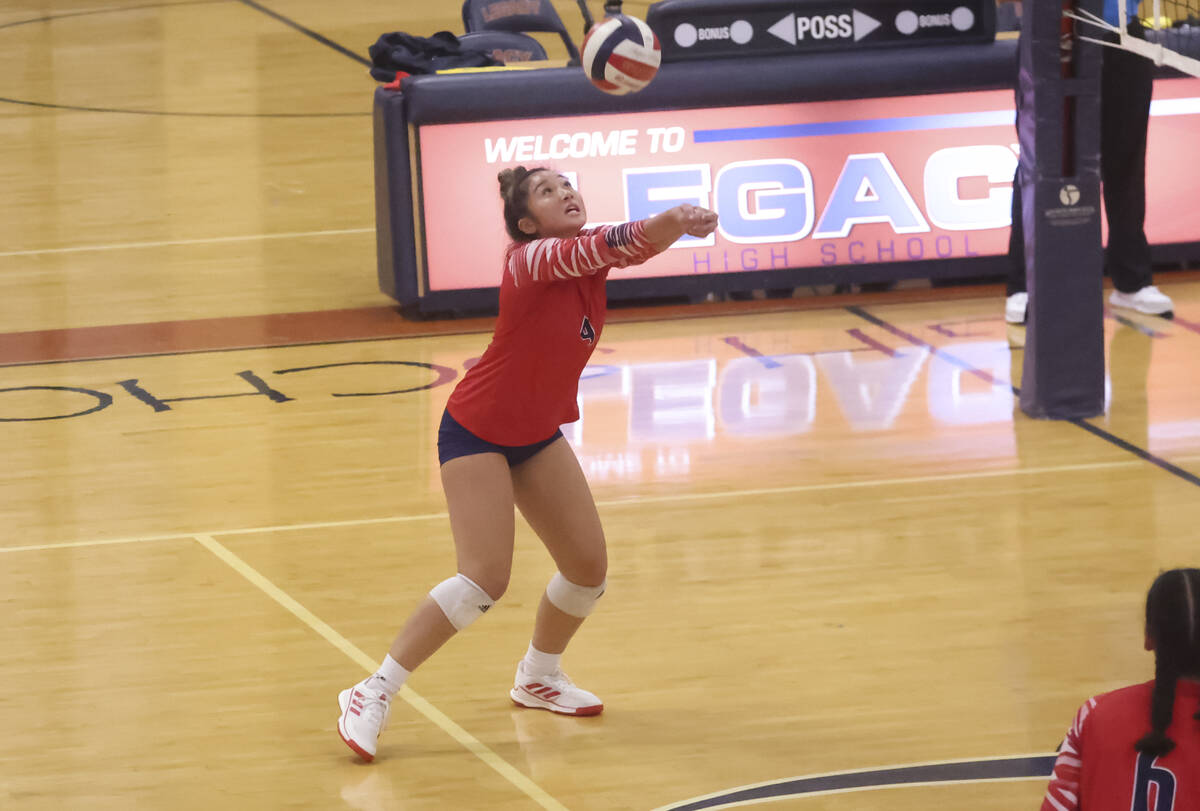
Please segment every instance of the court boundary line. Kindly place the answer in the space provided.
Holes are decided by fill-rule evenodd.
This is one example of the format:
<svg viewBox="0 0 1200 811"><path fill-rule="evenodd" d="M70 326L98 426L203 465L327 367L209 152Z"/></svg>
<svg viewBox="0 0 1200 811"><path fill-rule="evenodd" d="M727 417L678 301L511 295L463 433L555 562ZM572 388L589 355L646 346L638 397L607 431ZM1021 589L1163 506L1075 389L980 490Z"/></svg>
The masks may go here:
<svg viewBox="0 0 1200 811"><path fill-rule="evenodd" d="M293 20L278 12L264 6L254 0L237 0L241 4L265 14L290 27L321 44L355 60L369 68L372 67L372 62L348 48Z"/></svg>
<svg viewBox="0 0 1200 811"><path fill-rule="evenodd" d="M985 287L962 288L948 296L937 290L919 290L882 293L848 294L833 302L826 296L730 303L682 305L678 308L659 305L648 305L610 311L609 325L716 318L742 318L763 315L778 315L848 308L852 306L924 304L983 299ZM495 322L495 313L447 320L404 321L407 331L312 340L296 340L268 343L250 343L234 346L208 346L152 352L126 352L104 355L0 361L0 368L32 367L76 363L276 349L310 346L331 346L372 341L386 341L433 337L489 334ZM46 333L70 333L82 330L140 328L146 324L133 323L0 333L0 338ZM866 346L813 350L802 354L813 355L878 351ZM324 310L302 313L268 313L257 317L264 318L337 312ZM1177 316L1175 322L1200 335L1200 325L1187 322ZM196 320L221 321L214 318L151 323L159 324L186 324ZM362 311L377 309L397 310L398 305L354 308ZM972 319L969 324L1000 320L1001 316ZM1184 283L1200 281L1196 272L1190 272ZM1013 353L1023 351L1023 347L1012 346ZM256 316L235 316L232 318L248 318Z"/></svg>
<svg viewBox="0 0 1200 811"><path fill-rule="evenodd" d="M329 346L380 341L408 340L422 338L479 334L475 332L453 332L434 335L422 333L370 336L318 341L303 341L295 343L286 343L178 350L151 353L125 354L32 361L21 361L13 363L0 363L0 369L27 367L36 367L76 363L88 363L108 361L134 360L167 357L180 357L203 354L213 354L311 347ZM6 337L0 333L0 338Z"/></svg>
<svg viewBox="0 0 1200 811"><path fill-rule="evenodd" d="M0 103L55 110L172 117L191 117L217 119L289 119L364 117L372 114L366 111L310 113L260 113L190 112L163 110L150 110L65 104L7 97L0 97ZM0 25L0 29L41 22L50 22L61 18L142 10L149 8L164 8L193 5L214 5L220 3L236 3L256 10L369 67L370 61L328 38L291 20L286 17L251 0L184 0L180 2L166 2L80 11L16 21Z"/></svg>
<svg viewBox="0 0 1200 811"><path fill-rule="evenodd" d="M895 783L822 790L749 799L713 805L702 805L703 811L719 811L723 809L751 806L789 800L803 800L816 797L904 788L960 785L990 783L1011 783L1049 780L1049 776L1032 775L1034 776L943 780ZM701 802L703 798L698 798L656 808L651 811L671 811L688 807L688 803Z"/></svg>
<svg viewBox="0 0 1200 811"><path fill-rule="evenodd" d="M192 112L130 109L126 108L94 107L70 104L60 104L8 97L0 97L0 102L14 105L46 109L76 112L169 117L189 117L211 119L309 119L363 117L370 116L369 112L282 113L246 113Z"/></svg>
<svg viewBox="0 0 1200 811"><path fill-rule="evenodd" d="M0 252L0 259L15 257L124 250L133 250L146 248L234 243L276 239L295 239L370 233L374 233L376 229L371 227L321 230L313 231L268 233L187 239L71 246L60 248L29 249L23 250Z"/></svg>
<svg viewBox="0 0 1200 811"><path fill-rule="evenodd" d="M369 673L375 673L376 664L368 655L287 593L211 536L204 534L193 534L191 538L336 648ZM439 710L430 702L405 685L397 695L414 709L543 808L553 811L566 811L566 807L530 778L502 758L485 744Z"/></svg>
<svg viewBox="0 0 1200 811"><path fill-rule="evenodd" d="M1008 469L900 478L878 479L751 489L718 491L596 500L597 508L663 503L743 498L747 496L763 496L928 484L938 482L968 481L1009 476L1026 476L1138 466L1145 463L1137 458L1116 461L1014 469ZM173 533L110 539L98 539L6 547L0 546L0 553L50 550L154 542L192 538L198 535L218 537L363 526L431 520L446 520L449 513L443 512L331 521Z"/></svg>
<svg viewBox="0 0 1200 811"><path fill-rule="evenodd" d="M964 778L888 783L765 796L712 805L702 805L707 800L715 800L746 791L797 782L884 772L896 772L933 767L1005 762L1010 761L1054 759L1058 753L1028 753L978 758L960 758L856 768L794 776L742 785L674 802L657 807L652 811L671 811L692 807L713 811L720 809L746 806L791 799L825 796L836 794L897 788L974 783L1013 782L1049 779L1051 771L1044 775L1010 776L972 779Z"/></svg>
<svg viewBox="0 0 1200 811"><path fill-rule="evenodd" d="M159 2L128 6L116 6L98 9L94 9L53 14L6 23L0 25L0 30L37 23L50 22L61 19L86 16L144 10L146 9L236 2L238 0L175 0L175 2Z"/></svg>
<svg viewBox="0 0 1200 811"><path fill-rule="evenodd" d="M57 365L64 364L182 356L211 353L215 354L262 350L286 349L299 347L332 346L377 341L392 341L489 334L491 326L474 327L468 323L459 328L436 332L428 331L399 332L355 337L264 344L206 347L131 354L120 354L7 362L0 361L0 369ZM829 354L854 353L877 351L869 347L862 346L800 353L814 357ZM653 316L616 320L609 319L608 324L626 324L643 323L655 320ZM105 329L109 327L79 327L62 330L48 330L44 332L59 332L92 329ZM14 333L0 333L0 339L16 335L29 335L29 331ZM678 320L706 316L669 316ZM739 317L755 313L731 314L717 317ZM364 311L377 308L365 307L357 309ZM135 324L120 326L133 327L146 326ZM190 321L156 323L191 323ZM229 318L246 318L241 315ZM271 318L270 314L259 318ZM211 319L219 322L227 319ZM328 311L314 311L319 314ZM295 315L289 313L275 315Z"/></svg>
<svg viewBox="0 0 1200 811"><path fill-rule="evenodd" d="M0 368L31 367L118 360L167 357L313 346L332 346L373 341L405 340L421 338L489 334L496 318L493 314L457 319L426 322L404 322L413 330L339 338L285 341L276 343L251 343L233 346L208 346L152 352L129 352L88 356L0 361ZM610 312L609 321L611 325L713 318L737 318L851 308L844 302L825 301L820 297L802 299L741 302L733 308L727 303L720 305L688 305L682 310L660 306L649 305ZM856 294L854 298L882 305L932 303L984 298L978 295L945 297L924 295L893 302L881 300L881 296L895 296L895 293ZM0 338L47 333L67 333L95 329L137 329L148 324L132 323L0 333ZM811 356L849 352L879 351L867 345L802 352ZM322 311L297 313L269 313L258 316L232 316L236 319L316 315L337 311ZM220 321L222 318L151 322L150 325L189 324L198 320ZM1200 323L1193 324L1176 316L1175 322L1200 335ZM396 310L398 305L353 308L360 311L379 309ZM999 315L962 323L981 323L1001 320ZM1012 352L1023 352L1024 346L1010 346ZM765 305L746 308L744 304Z"/></svg>

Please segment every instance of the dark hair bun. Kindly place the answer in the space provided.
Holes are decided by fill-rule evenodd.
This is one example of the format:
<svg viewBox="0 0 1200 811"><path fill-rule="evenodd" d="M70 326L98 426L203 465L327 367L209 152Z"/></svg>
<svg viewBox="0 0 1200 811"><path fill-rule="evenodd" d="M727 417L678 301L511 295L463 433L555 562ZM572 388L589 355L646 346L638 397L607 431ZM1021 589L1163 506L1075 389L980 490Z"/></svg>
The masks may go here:
<svg viewBox="0 0 1200 811"><path fill-rule="evenodd" d="M513 195L516 190L530 173L524 166L518 166L505 169L498 173L497 177L500 187L500 192L501 196L504 200L509 201L513 199Z"/></svg>

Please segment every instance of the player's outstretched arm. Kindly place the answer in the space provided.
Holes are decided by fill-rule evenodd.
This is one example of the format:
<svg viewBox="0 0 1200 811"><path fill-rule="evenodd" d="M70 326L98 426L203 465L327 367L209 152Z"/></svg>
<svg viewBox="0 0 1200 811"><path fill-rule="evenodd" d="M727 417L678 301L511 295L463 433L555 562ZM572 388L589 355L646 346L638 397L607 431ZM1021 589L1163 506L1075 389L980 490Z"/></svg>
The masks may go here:
<svg viewBox="0 0 1200 811"><path fill-rule="evenodd" d="M688 204L681 204L645 220L645 233L647 238L654 246L657 251L663 251L685 234L696 237L706 237L715 230L718 220L717 214L711 210Z"/></svg>
<svg viewBox="0 0 1200 811"><path fill-rule="evenodd" d="M644 220L612 226L604 226L583 230L575 237L551 237L533 240L510 251L507 268L517 286L530 282L550 282L593 274L607 267L626 267L643 262L658 252L646 235Z"/></svg>
<svg viewBox="0 0 1200 811"><path fill-rule="evenodd" d="M553 237L535 240L510 251L507 269L518 286L528 282L547 282L593 274L604 267L622 268L638 264L663 251L685 234L703 238L712 233L717 223L716 212L683 203L648 219L617 225L585 230L578 236L566 238Z"/></svg>

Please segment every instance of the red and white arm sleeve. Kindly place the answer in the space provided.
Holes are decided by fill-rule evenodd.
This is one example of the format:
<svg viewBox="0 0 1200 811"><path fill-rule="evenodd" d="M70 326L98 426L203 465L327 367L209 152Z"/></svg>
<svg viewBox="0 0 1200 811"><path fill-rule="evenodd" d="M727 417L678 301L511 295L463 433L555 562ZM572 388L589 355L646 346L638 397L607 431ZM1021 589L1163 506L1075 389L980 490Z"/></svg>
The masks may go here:
<svg viewBox="0 0 1200 811"><path fill-rule="evenodd" d="M551 282L594 274L607 267L624 267L643 262L657 253L646 237L643 221L589 229L572 238L546 238L515 246L508 255L507 269L517 286L530 282Z"/></svg>
<svg viewBox="0 0 1200 811"><path fill-rule="evenodd" d="M1095 704L1095 698L1088 700L1079 710L1071 727L1059 751L1045 796L1040 811L1078 811L1080 802L1080 779L1083 755L1082 744L1084 723Z"/></svg>

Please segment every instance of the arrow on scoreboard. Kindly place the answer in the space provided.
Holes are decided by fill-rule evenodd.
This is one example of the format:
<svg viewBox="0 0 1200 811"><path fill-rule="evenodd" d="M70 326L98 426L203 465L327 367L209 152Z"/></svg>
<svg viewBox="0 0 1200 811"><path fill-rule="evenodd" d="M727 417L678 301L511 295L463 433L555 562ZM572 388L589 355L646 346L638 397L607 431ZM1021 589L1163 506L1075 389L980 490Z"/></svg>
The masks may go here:
<svg viewBox="0 0 1200 811"><path fill-rule="evenodd" d="M767 29L769 33L793 45L797 43L797 31L795 15L790 13Z"/></svg>
<svg viewBox="0 0 1200 811"><path fill-rule="evenodd" d="M792 45L797 45L797 21L795 13L789 13L767 29L767 32ZM853 35L854 41L857 42L869 35L881 26L881 22L862 12L852 9Z"/></svg>
<svg viewBox="0 0 1200 811"><path fill-rule="evenodd" d="M855 9L853 12L853 18L854 40L859 41L880 27L881 23L868 15Z"/></svg>

